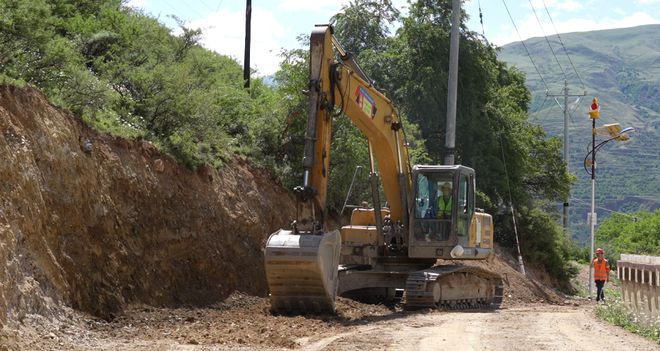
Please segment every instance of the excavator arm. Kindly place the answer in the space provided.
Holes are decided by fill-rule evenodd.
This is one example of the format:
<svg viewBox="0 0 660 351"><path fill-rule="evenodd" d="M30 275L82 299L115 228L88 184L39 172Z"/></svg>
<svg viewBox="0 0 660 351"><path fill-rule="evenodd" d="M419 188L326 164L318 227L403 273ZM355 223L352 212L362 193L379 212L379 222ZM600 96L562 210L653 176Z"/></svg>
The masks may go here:
<svg viewBox="0 0 660 351"><path fill-rule="evenodd" d="M381 208L378 187L380 175L389 210L389 233L398 233L400 239L404 239L407 226L410 204L408 199L411 185L411 165L400 119L391 101L369 83L368 78L332 36L332 28L326 25L315 27L310 37L310 70L308 115L303 160L303 184L294 189L302 209L291 230L281 229L269 237L265 251L265 268L271 296L271 309L275 311L334 311L338 284L338 267L341 248L341 237L338 230L329 231L325 224L327 190L329 171L333 119L344 114L362 131L369 141L370 166L371 170L370 179L374 196L374 208ZM383 238L383 220L381 211L373 211L379 240ZM336 57L343 59L337 62Z"/></svg>
<svg viewBox="0 0 660 351"><path fill-rule="evenodd" d="M303 201L312 200L314 209L313 216L315 221L322 223L325 216L328 174L333 117L340 115L334 113L337 109L350 119L363 133L369 141L370 165L373 183L378 182L376 176L381 178L392 221L405 227L410 206L408 202L411 185L411 165L400 118L392 102L372 85L357 63L342 48L332 35L332 27L323 25L315 28L310 38L310 71L308 116L303 164L304 170L303 186L298 188L296 192ZM342 61L334 60L338 56Z"/></svg>

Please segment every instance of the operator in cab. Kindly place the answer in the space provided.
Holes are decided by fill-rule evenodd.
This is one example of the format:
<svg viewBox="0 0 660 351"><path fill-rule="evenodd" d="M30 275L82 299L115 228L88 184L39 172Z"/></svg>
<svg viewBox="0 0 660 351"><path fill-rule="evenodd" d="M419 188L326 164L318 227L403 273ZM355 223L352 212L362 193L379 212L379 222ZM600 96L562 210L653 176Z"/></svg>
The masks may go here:
<svg viewBox="0 0 660 351"><path fill-rule="evenodd" d="M438 204L437 217L442 219L451 218L452 204L452 187L450 182L443 182L440 187L442 194L438 198Z"/></svg>

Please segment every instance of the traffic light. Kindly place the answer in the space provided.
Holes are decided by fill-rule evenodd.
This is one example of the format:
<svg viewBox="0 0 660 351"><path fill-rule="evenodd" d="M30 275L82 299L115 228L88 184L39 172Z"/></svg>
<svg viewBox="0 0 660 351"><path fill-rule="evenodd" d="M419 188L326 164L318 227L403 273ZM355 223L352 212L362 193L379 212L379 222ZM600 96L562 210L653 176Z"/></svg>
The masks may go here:
<svg viewBox="0 0 660 351"><path fill-rule="evenodd" d="M595 96L592 101L591 108L590 112L589 110L589 115L591 119L598 119L600 115L600 107L598 101L598 100Z"/></svg>

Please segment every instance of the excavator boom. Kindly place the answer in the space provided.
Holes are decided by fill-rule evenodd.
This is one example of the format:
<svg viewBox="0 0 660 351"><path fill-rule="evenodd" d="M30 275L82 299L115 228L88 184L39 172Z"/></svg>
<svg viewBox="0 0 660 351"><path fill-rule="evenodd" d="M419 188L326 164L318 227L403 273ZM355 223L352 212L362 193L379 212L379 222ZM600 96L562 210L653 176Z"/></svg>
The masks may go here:
<svg viewBox="0 0 660 351"><path fill-rule="evenodd" d="M275 311L314 310L334 310L334 302L338 288L337 275L341 238L338 231L327 232L324 224L333 115L335 107L339 107L369 138L372 174L376 185L375 163L377 162L382 175L383 188L390 208L391 220L405 224L409 205L406 190L410 188L410 167L408 151L405 145L400 121L393 105L389 99L372 87L364 73L343 49L332 35L332 28L328 26L316 26L310 37L310 80L308 114L303 163L303 185L294 190L301 202L310 204L309 217L305 223L296 221L296 227L291 231L280 230L269 237L265 251L266 273L270 291L271 309ZM335 52L346 61L335 62ZM382 216L378 216L377 222L382 222Z"/></svg>

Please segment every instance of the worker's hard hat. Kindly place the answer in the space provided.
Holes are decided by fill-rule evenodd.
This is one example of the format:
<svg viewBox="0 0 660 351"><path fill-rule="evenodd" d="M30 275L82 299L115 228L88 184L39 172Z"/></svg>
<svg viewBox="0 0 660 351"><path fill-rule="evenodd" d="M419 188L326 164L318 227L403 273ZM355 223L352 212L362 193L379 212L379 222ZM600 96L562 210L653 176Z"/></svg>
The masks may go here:
<svg viewBox="0 0 660 351"><path fill-rule="evenodd" d="M441 185L441 189L448 188L446 189L451 189L451 184L449 182L445 182Z"/></svg>
<svg viewBox="0 0 660 351"><path fill-rule="evenodd" d="M604 250L602 248L598 248L597 250L596 248L596 254L604 254Z"/></svg>

